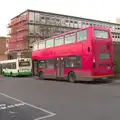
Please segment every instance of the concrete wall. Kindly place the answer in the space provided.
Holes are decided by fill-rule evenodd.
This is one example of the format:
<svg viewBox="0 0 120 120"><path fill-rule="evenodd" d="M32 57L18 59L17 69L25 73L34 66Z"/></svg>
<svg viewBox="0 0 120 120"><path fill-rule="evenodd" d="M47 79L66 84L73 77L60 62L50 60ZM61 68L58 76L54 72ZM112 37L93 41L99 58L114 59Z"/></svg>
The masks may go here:
<svg viewBox="0 0 120 120"><path fill-rule="evenodd" d="M0 61L7 60L8 58L8 56L6 55L0 55Z"/></svg>
<svg viewBox="0 0 120 120"><path fill-rule="evenodd" d="M32 52L22 52L20 56L23 58L31 58L32 56ZM17 53L12 53L8 55L8 59L16 59L17 57Z"/></svg>

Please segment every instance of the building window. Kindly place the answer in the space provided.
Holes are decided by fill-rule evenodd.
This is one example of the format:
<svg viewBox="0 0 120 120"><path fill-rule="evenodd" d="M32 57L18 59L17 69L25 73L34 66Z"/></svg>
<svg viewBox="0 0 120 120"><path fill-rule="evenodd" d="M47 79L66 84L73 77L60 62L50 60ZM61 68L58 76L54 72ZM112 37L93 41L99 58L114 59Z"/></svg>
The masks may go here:
<svg viewBox="0 0 120 120"><path fill-rule="evenodd" d="M83 41L87 39L87 30L84 30L77 32L77 41Z"/></svg>
<svg viewBox="0 0 120 120"><path fill-rule="evenodd" d="M118 36L119 40L118 38L118 42L120 42L120 36Z"/></svg>
<svg viewBox="0 0 120 120"><path fill-rule="evenodd" d="M38 35L39 35L40 31L40 29L38 25L35 25L35 34Z"/></svg>
<svg viewBox="0 0 120 120"><path fill-rule="evenodd" d="M67 20L65 20L65 22L70 22Z"/></svg>
<svg viewBox="0 0 120 120"><path fill-rule="evenodd" d="M75 21L73 22L76 24L79 22Z"/></svg>
<svg viewBox="0 0 120 120"><path fill-rule="evenodd" d="M29 25L29 34L32 35L34 34L34 25Z"/></svg>
<svg viewBox="0 0 120 120"><path fill-rule="evenodd" d="M35 21L36 23L40 21L40 14L39 13L35 13Z"/></svg>
<svg viewBox="0 0 120 120"><path fill-rule="evenodd" d="M59 37L55 38L55 46L58 46L63 44L64 42L64 37L62 36L63 37Z"/></svg>
<svg viewBox="0 0 120 120"><path fill-rule="evenodd" d="M74 43L76 39L76 34L74 33L66 35L65 36L65 44Z"/></svg>
<svg viewBox="0 0 120 120"><path fill-rule="evenodd" d="M66 68L80 68L82 66L81 57L72 56L70 57L64 58L64 64Z"/></svg>
<svg viewBox="0 0 120 120"><path fill-rule="evenodd" d="M48 48L53 47L54 43L54 39L50 39L46 41L46 48Z"/></svg>
<svg viewBox="0 0 120 120"><path fill-rule="evenodd" d="M29 22L32 23L34 22L34 12L29 12Z"/></svg>
<svg viewBox="0 0 120 120"><path fill-rule="evenodd" d="M31 44L36 40L34 38L29 38L29 44Z"/></svg>

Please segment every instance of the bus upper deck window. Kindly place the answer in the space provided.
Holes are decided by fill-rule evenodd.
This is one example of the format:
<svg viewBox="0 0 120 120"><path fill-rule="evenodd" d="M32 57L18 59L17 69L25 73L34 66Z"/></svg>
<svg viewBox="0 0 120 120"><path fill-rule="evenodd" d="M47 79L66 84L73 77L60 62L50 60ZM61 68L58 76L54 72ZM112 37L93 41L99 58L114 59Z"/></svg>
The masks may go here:
<svg viewBox="0 0 120 120"><path fill-rule="evenodd" d="M95 29L94 31L94 35L96 38L103 39L108 39L109 37L108 31Z"/></svg>

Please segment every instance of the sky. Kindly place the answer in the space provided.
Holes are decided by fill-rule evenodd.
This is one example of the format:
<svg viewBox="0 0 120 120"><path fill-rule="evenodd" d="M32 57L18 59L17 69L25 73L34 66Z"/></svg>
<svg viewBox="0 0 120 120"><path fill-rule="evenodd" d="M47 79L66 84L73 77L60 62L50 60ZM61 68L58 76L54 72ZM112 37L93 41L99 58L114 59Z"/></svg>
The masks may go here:
<svg viewBox="0 0 120 120"><path fill-rule="evenodd" d="M0 21L0 36L7 36L8 30L7 31L7 26L11 19L12 18L22 12L28 9L37 10L48 12L70 15L79 17L83 17L105 21L111 20L109 21L114 22L116 21L116 17L120 17L120 5L119 7L120 1L118 0L1 0L0 7L0 16L1 14Z"/></svg>

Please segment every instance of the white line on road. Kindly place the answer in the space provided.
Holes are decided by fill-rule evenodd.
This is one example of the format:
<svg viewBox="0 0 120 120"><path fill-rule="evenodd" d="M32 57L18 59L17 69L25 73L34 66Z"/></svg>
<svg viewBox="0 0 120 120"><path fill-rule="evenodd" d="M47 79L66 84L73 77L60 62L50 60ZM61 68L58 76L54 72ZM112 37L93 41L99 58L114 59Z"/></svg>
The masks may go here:
<svg viewBox="0 0 120 120"><path fill-rule="evenodd" d="M39 120L50 117L57 115L56 114L44 109L33 105L23 101L10 96L3 93L0 93L0 95L2 95L8 98L15 100L15 101L23 103L29 106L42 111L48 113L49 114L51 114L43 117L42 117L34 119L35 120Z"/></svg>
<svg viewBox="0 0 120 120"><path fill-rule="evenodd" d="M40 117L33 120L39 120L51 117L55 116L53 115L46 115L48 116Z"/></svg>
<svg viewBox="0 0 120 120"><path fill-rule="evenodd" d="M12 108L22 106L26 105L23 103L18 103L20 104L8 105L3 105L5 106L0 105L0 110L2 110Z"/></svg>

